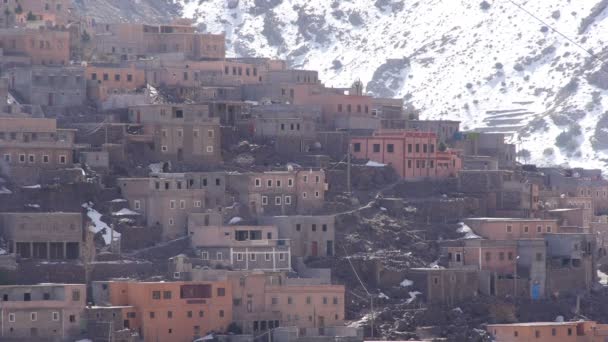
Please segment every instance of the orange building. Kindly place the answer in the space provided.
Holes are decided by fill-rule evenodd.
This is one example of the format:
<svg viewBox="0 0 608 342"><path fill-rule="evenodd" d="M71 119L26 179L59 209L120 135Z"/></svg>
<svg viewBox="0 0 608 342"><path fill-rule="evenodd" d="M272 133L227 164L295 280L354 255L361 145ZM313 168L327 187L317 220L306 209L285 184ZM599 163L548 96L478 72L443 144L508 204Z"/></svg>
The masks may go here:
<svg viewBox="0 0 608 342"><path fill-rule="evenodd" d="M493 337L495 342L529 342L527 341L542 342L556 341L565 342L596 342L605 341L608 337L608 325L602 324L598 324L593 321L580 321L576 322L541 322L506 324L493 324L487 325L487 330Z"/></svg>
<svg viewBox="0 0 608 342"><path fill-rule="evenodd" d="M96 306L132 306L135 310L125 317L124 326L139 332L145 342L165 341L182 342L189 342L210 332L224 332L233 319L232 308L232 287L229 281L225 280L217 281L171 282L104 281L100 282L92 282L93 296Z"/></svg>
<svg viewBox="0 0 608 342"><path fill-rule="evenodd" d="M398 130L377 130L372 136L364 137L356 137L351 139L351 152L357 159L368 159L375 162L391 165L400 176L407 179L426 178L440 178L455 177L462 167L462 163L458 153L452 150L444 151L439 151L437 134L433 133Z"/></svg>

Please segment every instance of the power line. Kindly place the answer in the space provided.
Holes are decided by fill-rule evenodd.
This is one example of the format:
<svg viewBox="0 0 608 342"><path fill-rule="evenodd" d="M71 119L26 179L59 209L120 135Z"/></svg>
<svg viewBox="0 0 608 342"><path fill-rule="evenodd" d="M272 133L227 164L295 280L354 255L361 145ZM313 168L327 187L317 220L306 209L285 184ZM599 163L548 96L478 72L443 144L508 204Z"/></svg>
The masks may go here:
<svg viewBox="0 0 608 342"><path fill-rule="evenodd" d="M513 0L506 0L536 20L574 45L584 51L591 57L601 62L603 62L602 60L589 50L584 47L573 39L569 37L552 26L537 16L526 9L521 5L517 3Z"/></svg>

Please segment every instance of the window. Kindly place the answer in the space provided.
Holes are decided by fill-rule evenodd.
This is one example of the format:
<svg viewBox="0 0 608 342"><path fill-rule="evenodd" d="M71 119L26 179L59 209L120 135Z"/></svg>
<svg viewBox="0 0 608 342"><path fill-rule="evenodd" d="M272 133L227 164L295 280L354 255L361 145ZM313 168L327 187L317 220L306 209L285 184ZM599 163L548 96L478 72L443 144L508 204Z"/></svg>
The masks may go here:
<svg viewBox="0 0 608 342"><path fill-rule="evenodd" d="M186 208L186 204L185 200L180 200L180 209L184 209Z"/></svg>
<svg viewBox="0 0 608 342"><path fill-rule="evenodd" d="M167 318L171 319L173 318L173 314L172 311L167 311Z"/></svg>
<svg viewBox="0 0 608 342"><path fill-rule="evenodd" d="M149 315L150 319L154 319L155 317L155 312L149 312Z"/></svg>
<svg viewBox="0 0 608 342"><path fill-rule="evenodd" d="M268 181L267 179L267 187L271 187L273 186L273 182L270 178Z"/></svg>
<svg viewBox="0 0 608 342"><path fill-rule="evenodd" d="M250 256L250 261L256 261L256 255L255 253L251 253Z"/></svg>
<svg viewBox="0 0 608 342"><path fill-rule="evenodd" d="M354 152L361 152L361 143L354 143L353 148Z"/></svg>
<svg viewBox="0 0 608 342"><path fill-rule="evenodd" d="M275 205L281 205L281 200L282 200L281 196L277 196L276 198L275 196Z"/></svg>
<svg viewBox="0 0 608 342"><path fill-rule="evenodd" d="M256 180L255 178L255 187L261 187L261 179L257 178Z"/></svg>
<svg viewBox="0 0 608 342"><path fill-rule="evenodd" d="M31 301L31 293L24 293L23 296L23 300L26 301Z"/></svg>
<svg viewBox="0 0 608 342"><path fill-rule="evenodd" d="M379 153L380 151L380 144L373 144L373 152L375 153Z"/></svg>
<svg viewBox="0 0 608 342"><path fill-rule="evenodd" d="M284 261L285 259L285 253L279 253L279 259L280 261Z"/></svg>
<svg viewBox="0 0 608 342"><path fill-rule="evenodd" d="M333 297L333 304L336 305L338 304L338 297Z"/></svg>
<svg viewBox="0 0 608 342"><path fill-rule="evenodd" d="M114 80L118 82L119 80L120 82L121 76L120 74L119 74L115 74L114 79Z"/></svg>
<svg viewBox="0 0 608 342"><path fill-rule="evenodd" d="M513 253L512 252L508 252L508 260L513 260Z"/></svg>
<svg viewBox="0 0 608 342"><path fill-rule="evenodd" d="M219 310L219 317L222 318L224 317L224 310Z"/></svg>
<svg viewBox="0 0 608 342"><path fill-rule="evenodd" d="M37 321L37 312L32 312L31 311L30 316L31 321Z"/></svg>
<svg viewBox="0 0 608 342"><path fill-rule="evenodd" d="M305 175L303 178L304 183L307 183L308 181L308 176Z"/></svg>
<svg viewBox="0 0 608 342"><path fill-rule="evenodd" d="M291 177L289 180L288 178L288 187L293 187L294 183L294 181Z"/></svg>
<svg viewBox="0 0 608 342"><path fill-rule="evenodd" d="M538 330L535 331L535 336L536 338L540 338L541 334L540 336L540 331Z"/></svg>
<svg viewBox="0 0 608 342"><path fill-rule="evenodd" d="M305 192L303 192L302 195L303 198L307 198L307 193Z"/></svg>
<svg viewBox="0 0 608 342"><path fill-rule="evenodd" d="M287 303L289 304L293 304L293 298L292 297L288 297L287 299Z"/></svg>
<svg viewBox="0 0 608 342"><path fill-rule="evenodd" d="M160 300L161 298L161 291L153 291L152 294L152 299L156 300Z"/></svg>
<svg viewBox="0 0 608 342"><path fill-rule="evenodd" d="M296 224L296 231L300 231L301 229L301 224Z"/></svg>
<svg viewBox="0 0 608 342"><path fill-rule="evenodd" d="M306 299L306 304L311 304L312 302L312 298L309 296L307 296Z"/></svg>
<svg viewBox="0 0 608 342"><path fill-rule="evenodd" d="M199 200L195 201L194 202L194 207L200 208L202 204L203 203Z"/></svg>
<svg viewBox="0 0 608 342"><path fill-rule="evenodd" d="M506 228L506 232L508 233L512 233L512 227L511 225L507 225Z"/></svg>
<svg viewBox="0 0 608 342"><path fill-rule="evenodd" d="M174 224L174 219L173 218L169 218L168 222L170 226L173 226Z"/></svg>
<svg viewBox="0 0 608 342"><path fill-rule="evenodd" d="M552 229L552 227L550 226L546 226L546 231L547 233L551 233Z"/></svg>
<svg viewBox="0 0 608 342"><path fill-rule="evenodd" d="M11 155L9 154L5 154L4 157L4 161L6 162L10 162L11 160Z"/></svg>
<svg viewBox="0 0 608 342"><path fill-rule="evenodd" d="M236 253L237 255L237 261L243 261L243 253Z"/></svg>
<svg viewBox="0 0 608 342"><path fill-rule="evenodd" d="M65 155L61 155L60 157L59 155L59 163L62 164L66 164L67 158Z"/></svg>
<svg viewBox="0 0 608 342"><path fill-rule="evenodd" d="M490 261L491 259L491 254L490 252L486 252L485 255L485 259L486 261Z"/></svg>
<svg viewBox="0 0 608 342"><path fill-rule="evenodd" d="M285 204L287 205L291 205L291 196L285 196L284 201Z"/></svg>
<svg viewBox="0 0 608 342"><path fill-rule="evenodd" d="M262 205L268 205L268 197L266 196L262 196Z"/></svg>
<svg viewBox="0 0 608 342"><path fill-rule="evenodd" d="M220 297L224 297L225 295L225 288L217 288L217 296Z"/></svg>
<svg viewBox="0 0 608 342"><path fill-rule="evenodd" d="M524 226L524 233L528 233L529 231L529 226Z"/></svg>
<svg viewBox="0 0 608 342"><path fill-rule="evenodd" d="M162 147L161 145L161 150L162 152L166 152L168 151L168 147L164 145Z"/></svg>
<svg viewBox="0 0 608 342"><path fill-rule="evenodd" d="M127 74L127 82L132 82L133 79L133 75L131 74Z"/></svg>
<svg viewBox="0 0 608 342"><path fill-rule="evenodd" d="M203 251L202 253L201 251L201 256L202 260L207 260L209 259L209 255L207 251Z"/></svg>
<svg viewBox="0 0 608 342"><path fill-rule="evenodd" d="M171 291L163 291L163 299L171 299L172 295Z"/></svg>
<svg viewBox="0 0 608 342"><path fill-rule="evenodd" d="M216 260L220 260L219 261L223 260L223 253L221 252L217 252L216 255Z"/></svg>
<svg viewBox="0 0 608 342"><path fill-rule="evenodd" d="M170 200L170 209L175 209L176 205L176 201L174 200Z"/></svg>
<svg viewBox="0 0 608 342"><path fill-rule="evenodd" d="M26 158L25 154L20 154L19 157L19 162L21 163L25 163L26 159Z"/></svg>
<svg viewBox="0 0 608 342"><path fill-rule="evenodd" d="M316 232L317 228L317 225L316 224L312 224L312 226L311 227L313 232Z"/></svg>
<svg viewBox="0 0 608 342"><path fill-rule="evenodd" d="M318 198L320 197L320 192L316 191L315 193L315 197Z"/></svg>
<svg viewBox="0 0 608 342"><path fill-rule="evenodd" d="M207 153L213 153L214 149L213 146L207 146L206 149Z"/></svg>
<svg viewBox="0 0 608 342"><path fill-rule="evenodd" d="M572 336L572 328L568 328L567 331L568 336Z"/></svg>
<svg viewBox="0 0 608 342"><path fill-rule="evenodd" d="M275 181L276 183L276 187L281 187L282 183L281 184L281 180L277 180Z"/></svg>
<svg viewBox="0 0 608 342"><path fill-rule="evenodd" d="M73 290L72 293L72 301L80 301L80 291L78 290Z"/></svg>
<svg viewBox="0 0 608 342"><path fill-rule="evenodd" d="M415 144L415 152L418 153L420 152L420 144Z"/></svg>
<svg viewBox="0 0 608 342"><path fill-rule="evenodd" d="M390 153L394 153L394 144L387 144L387 152Z"/></svg>
<svg viewBox="0 0 608 342"><path fill-rule="evenodd" d="M272 305L278 305L279 301L277 297L273 297L271 300Z"/></svg>
<svg viewBox="0 0 608 342"><path fill-rule="evenodd" d="M52 312L52 320L55 321L59 321L59 312Z"/></svg>
<svg viewBox="0 0 608 342"><path fill-rule="evenodd" d="M552 336L556 336L556 332L557 334L556 329L557 328L552 328L551 331Z"/></svg>
<svg viewBox="0 0 608 342"><path fill-rule="evenodd" d="M265 253L265 261L271 261L271 253Z"/></svg>
<svg viewBox="0 0 608 342"><path fill-rule="evenodd" d="M8 316L8 321L11 322L15 322L16 318L16 315L13 313L9 313Z"/></svg>
<svg viewBox="0 0 608 342"><path fill-rule="evenodd" d="M542 227L541 226L537 226L537 233L541 233L542 231Z"/></svg>
<svg viewBox="0 0 608 342"><path fill-rule="evenodd" d="M179 137L183 137L183 131L182 129L178 129L177 132L177 136Z"/></svg>
<svg viewBox="0 0 608 342"><path fill-rule="evenodd" d="M505 253L503 252L499 252L499 260L503 261L505 258Z"/></svg>

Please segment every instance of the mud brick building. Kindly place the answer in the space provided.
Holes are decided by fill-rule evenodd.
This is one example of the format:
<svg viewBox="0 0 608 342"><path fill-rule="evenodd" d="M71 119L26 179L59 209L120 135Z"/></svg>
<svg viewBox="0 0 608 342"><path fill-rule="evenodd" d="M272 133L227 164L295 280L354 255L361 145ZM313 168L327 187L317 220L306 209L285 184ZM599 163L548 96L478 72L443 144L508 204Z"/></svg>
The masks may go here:
<svg viewBox="0 0 608 342"><path fill-rule="evenodd" d="M145 71L137 68L132 64L112 64L90 63L86 65L87 95L88 99L98 103L106 100L115 94L125 94L132 93L146 86Z"/></svg>
<svg viewBox="0 0 608 342"><path fill-rule="evenodd" d="M487 156L492 156L497 158L500 169L514 169L516 165L516 146L513 144L507 144L505 141L505 134L501 133L469 132L460 134L459 138L454 141L454 147L463 151L464 155Z"/></svg>
<svg viewBox="0 0 608 342"><path fill-rule="evenodd" d="M95 305L112 307L121 306L128 306L134 308L128 310L124 326L138 333L145 342L166 341L177 341L182 342L191 341L206 335L210 332L225 332L228 326L233 321L233 311L232 307L233 297L231 284L226 280L221 281L163 282L113 281L101 281L92 283L93 298Z"/></svg>
<svg viewBox="0 0 608 342"><path fill-rule="evenodd" d="M15 91L23 99L29 104L39 105L46 107L71 107L84 105L86 101L86 88L85 71L83 67L77 66L64 67L52 66L36 66L28 68L16 68L8 70L9 83L10 89Z"/></svg>
<svg viewBox="0 0 608 342"><path fill-rule="evenodd" d="M46 212L48 213L0 213L0 230L4 239L8 241L9 253L15 253L22 258L27 258L51 260L79 260L83 254L85 236L87 232L83 224L82 214L78 213Z"/></svg>
<svg viewBox="0 0 608 342"><path fill-rule="evenodd" d="M40 174L46 170L69 168L73 166L73 156L75 131L67 129L58 129L55 119L32 117L26 114L14 115L5 114L0 116L0 154L2 158L0 162L4 165L11 180L19 184L33 184L39 180Z"/></svg>
<svg viewBox="0 0 608 342"><path fill-rule="evenodd" d="M278 234L281 239L289 239L291 243L292 256L297 257L304 257L333 256L335 253L335 216L331 215L317 216L306 216L297 215L293 216L284 216L262 217L258 220L263 224L275 225L278 229Z"/></svg>
<svg viewBox="0 0 608 342"><path fill-rule="evenodd" d="M411 293L418 292L418 295L424 296L426 302L433 303L444 303L450 305L468 299L472 298L478 295L478 271L473 269L449 269L427 268L411 268L406 274L407 279L413 282Z"/></svg>
<svg viewBox="0 0 608 342"><path fill-rule="evenodd" d="M189 222L188 229L193 248L197 249L204 264L214 266L223 266L238 270L269 270L273 271L284 270L291 270L291 259L290 240L279 237L278 229L274 226L222 226L200 225L195 222Z"/></svg>
<svg viewBox="0 0 608 342"><path fill-rule="evenodd" d="M140 130L128 136L129 143L140 146L140 151L149 159L165 161L184 162L192 164L212 166L221 163L221 149L220 124L218 118L210 117L208 105L148 105L129 108L129 120L136 126L140 126Z"/></svg>
<svg viewBox="0 0 608 342"><path fill-rule="evenodd" d="M119 178L117 182L123 196L129 201L129 205L133 210L142 214L149 226L161 225L163 233L163 239L173 239L187 234L188 215L194 213L203 213L221 207L224 203L224 194L226 187L226 179L223 173L194 173L190 174L160 174L155 177L143 178Z"/></svg>
<svg viewBox="0 0 608 342"><path fill-rule="evenodd" d="M69 64L70 58L70 41L69 32L65 31L45 29L46 28L36 29L17 29L11 28L9 29L0 29L0 46L4 55L23 56L28 57L32 65L65 65Z"/></svg>
<svg viewBox="0 0 608 342"><path fill-rule="evenodd" d="M292 169L285 171L274 171L241 173L229 173L228 178L228 190L235 194L237 201L248 208L251 214L269 216L276 215L311 214L321 210L325 197L325 193L328 188L323 170L303 169Z"/></svg>
<svg viewBox="0 0 608 342"><path fill-rule="evenodd" d="M547 293L551 295L558 295L562 293L576 293L589 291L597 279L596 268L597 270L597 242L594 234L574 233L561 233L557 234L547 234L545 238L547 246Z"/></svg>
<svg viewBox="0 0 608 342"><path fill-rule="evenodd" d="M559 228L556 220L549 220L530 218L532 219L510 218L491 218L472 218L463 220L467 225L472 228L475 233L485 238L493 240L511 240L520 239L543 238L546 234L555 233L559 233Z"/></svg>
<svg viewBox="0 0 608 342"><path fill-rule="evenodd" d="M514 217L526 218L531 216L539 210L540 203L539 192L539 185L525 180L520 174L507 170L461 170L458 174L458 187L459 191L483 199L486 207L487 215L493 216Z"/></svg>
<svg viewBox="0 0 608 342"><path fill-rule="evenodd" d="M84 330L84 312L86 300L86 285L58 284L42 284L40 285L28 285L0 286L0 293L3 297L2 306L0 306L0 319L2 327L0 331L0 339L9 341L13 339L25 341L35 341L40 339L59 340L76 339Z"/></svg>
<svg viewBox="0 0 608 342"><path fill-rule="evenodd" d="M99 53L118 56L122 60L130 59L136 56L142 56L166 53L180 53L190 59L198 60L203 59L225 59L225 38L223 34L201 34L195 32L195 27L178 23L171 25L153 25L126 23L107 24L100 23L94 25L92 29L94 33L92 39L93 49Z"/></svg>

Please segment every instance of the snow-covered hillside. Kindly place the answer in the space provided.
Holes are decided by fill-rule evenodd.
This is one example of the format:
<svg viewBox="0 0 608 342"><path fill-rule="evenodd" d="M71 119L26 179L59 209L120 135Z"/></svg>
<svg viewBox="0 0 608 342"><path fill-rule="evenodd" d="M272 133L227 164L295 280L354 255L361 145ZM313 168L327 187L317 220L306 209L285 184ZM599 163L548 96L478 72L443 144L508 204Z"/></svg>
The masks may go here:
<svg viewBox="0 0 608 342"><path fill-rule="evenodd" d="M560 35L531 17L507 0L305 0L121 0L140 8L144 3L151 7L181 5L185 17L194 18L202 30L210 32L226 32L230 51L234 56L257 56L287 58L293 67L319 70L324 83L331 86L346 86L360 78L367 86L367 91L379 96L402 97L421 111L422 118L460 119L464 128L513 133L512 139L520 148L532 152L528 161L546 164L559 164L567 161L573 166L580 165L602 167L608 162L608 117L605 96L608 89L608 72L601 71L601 60L607 60L608 50L603 49L608 31L608 0L514 0L526 9L600 58L595 59Z"/></svg>

